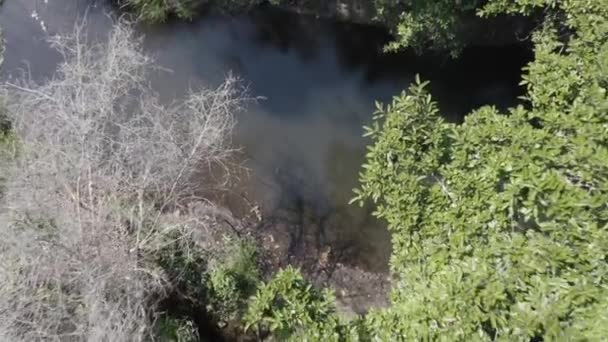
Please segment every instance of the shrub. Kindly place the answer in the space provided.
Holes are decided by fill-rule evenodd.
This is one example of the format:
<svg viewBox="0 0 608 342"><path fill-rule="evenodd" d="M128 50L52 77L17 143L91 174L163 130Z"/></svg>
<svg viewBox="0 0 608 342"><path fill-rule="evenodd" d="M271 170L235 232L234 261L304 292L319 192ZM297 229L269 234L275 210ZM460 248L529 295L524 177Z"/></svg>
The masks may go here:
<svg viewBox="0 0 608 342"><path fill-rule="evenodd" d="M502 114L492 107L481 108L470 114L462 125L446 124L437 113L437 107L421 81L386 106L379 106L374 124L366 130L373 140L361 177L362 185L357 199L373 199L377 204L377 215L387 221L393 237L391 268L394 278L391 308L368 316L373 337L379 340L499 340L520 341L543 340L602 340L607 333L608 264L605 257L608 253L608 132L606 68L608 37L608 4L605 0L574 1L490 1L487 10L528 13L536 6L546 6L563 15L556 23L552 18L534 35L535 59L526 69L523 84L527 86L527 107L520 106Z"/></svg>
<svg viewBox="0 0 608 342"><path fill-rule="evenodd" d="M194 17L196 10L199 5L200 1L196 0L123 0L124 4L122 5L132 9L137 13L138 18L146 22L156 23L166 21L170 15L175 15L181 19L190 20Z"/></svg>
<svg viewBox="0 0 608 342"><path fill-rule="evenodd" d="M52 79L42 84L36 84L26 79L2 86L14 132L20 143L19 157L6 168L6 189L0 210L0 338L13 341L52 340L126 341L144 340L151 334L156 305L173 289L175 279L157 263L166 245L176 242L183 246L203 246L216 242L208 233L222 229L217 210L199 194L204 193L200 182L191 176L201 168L222 165L231 152L228 139L234 123L232 114L244 103L240 91L231 78L217 89L205 89L191 94L182 102L174 106L160 104L145 81L148 71L153 67L152 60L142 52L140 40L134 36L129 24L119 21L103 45L87 41L81 26L77 26L72 35L53 37L52 44L65 58Z"/></svg>
<svg viewBox="0 0 608 342"><path fill-rule="evenodd" d="M461 26L464 20L471 20L476 10L484 2L479 0L461 0L456 2L451 0L424 1L416 0L395 1L387 0L374 0L378 18L381 22L388 26L395 39L387 45L387 51L393 51L409 47L413 48L420 52L430 49L449 50L455 57L463 47L460 35Z"/></svg>
<svg viewBox="0 0 608 342"><path fill-rule="evenodd" d="M331 292L327 290L321 291L314 289L311 284L305 281L299 271L290 266L276 274L270 282L261 285L249 304L248 310L245 316L246 329L252 329L260 333L270 332L280 340L300 341L305 340L328 340L333 341L341 335L342 328L334 310L334 298Z"/></svg>
<svg viewBox="0 0 608 342"><path fill-rule="evenodd" d="M257 263L257 251L255 246L251 243L240 241L235 242L231 242L231 247L227 258L217 262L212 268L206 283L209 311L216 315L220 320L227 321L240 321L246 307L248 298L253 295L260 281L259 269Z"/></svg>
<svg viewBox="0 0 608 342"><path fill-rule="evenodd" d="M157 339L162 342L196 342L200 341L200 338L193 322L186 320L173 318L165 316L161 316L155 325Z"/></svg>

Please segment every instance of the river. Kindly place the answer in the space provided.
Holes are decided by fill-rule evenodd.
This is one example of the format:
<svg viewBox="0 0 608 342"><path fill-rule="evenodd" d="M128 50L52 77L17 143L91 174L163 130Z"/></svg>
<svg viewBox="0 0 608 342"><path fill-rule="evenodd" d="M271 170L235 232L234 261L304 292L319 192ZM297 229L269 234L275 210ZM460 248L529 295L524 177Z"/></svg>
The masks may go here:
<svg viewBox="0 0 608 342"><path fill-rule="evenodd" d="M335 251L344 251L339 261L377 272L386 271L390 250L390 238L383 224L372 218L370 208L360 208L346 204L352 195L368 141L362 138L362 126L370 121L375 100L386 101L407 87L417 73L432 81L431 88L444 116L450 121L459 122L470 109L483 104L494 104L502 108L515 104L522 90L518 87L520 68L531 58L526 46L474 47L465 50L461 58L455 61L439 55L417 56L413 53L383 54L381 48L389 38L382 29L321 20L267 8L236 16L206 16L190 23L170 22L160 25L139 27L138 31L145 35L145 47L162 66L172 70L150 80L163 99L170 100L182 96L190 87L218 85L229 71L238 75L249 88L252 96L261 97L240 115L233 142L242 147L245 164L253 175L240 190L251 201L259 204L266 220L293 237L313 236L319 246L330 246ZM87 0L6 0L0 9L0 23L5 35L7 51L2 75L5 79L27 68L35 80L50 77L60 59L49 47L45 40L48 36L69 31L77 20L87 14L86 26L93 36L101 37L111 28L114 10L105 3ZM291 246L290 254L307 254L306 247Z"/></svg>

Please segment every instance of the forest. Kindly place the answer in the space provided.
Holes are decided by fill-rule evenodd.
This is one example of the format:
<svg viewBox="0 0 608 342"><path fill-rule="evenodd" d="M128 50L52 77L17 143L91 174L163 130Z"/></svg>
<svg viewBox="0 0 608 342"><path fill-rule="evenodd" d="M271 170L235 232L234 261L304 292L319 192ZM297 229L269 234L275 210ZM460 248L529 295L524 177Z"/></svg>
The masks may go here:
<svg viewBox="0 0 608 342"><path fill-rule="evenodd" d="M40 5L30 11L30 0L0 0L0 27L7 42L0 45L0 303L0 341L604 341L608 336L608 0L362 0L358 1L156 0L106 0L97 18L89 0L66 30L63 20L43 21ZM18 20L7 20L23 9L49 53L40 76L34 59L26 69L17 69L28 50L17 46L34 40ZM323 32L344 36L355 56L344 57ZM230 72L202 71L201 63L216 63L212 50L230 63ZM241 27L261 27L261 49L239 36ZM250 184L272 174L273 184L257 189ZM48 0L60 13L67 12L67 0ZM382 233L386 231L385 245L369 247ZM216 36L188 25L201 25L202 30L228 30ZM342 143L325 148L325 135ZM165 62L175 60L175 70L166 74ZM520 49L506 57L502 45ZM315 111L313 116L291 119L306 110ZM278 163L281 145L290 155ZM452 77L470 80L459 88ZM376 51L366 45L371 38L378 42ZM331 63L348 65L335 72ZM483 51L468 65L473 51ZM199 84L185 78L197 74ZM295 134L306 136L294 144ZM284 35L272 30L281 25Z"/></svg>

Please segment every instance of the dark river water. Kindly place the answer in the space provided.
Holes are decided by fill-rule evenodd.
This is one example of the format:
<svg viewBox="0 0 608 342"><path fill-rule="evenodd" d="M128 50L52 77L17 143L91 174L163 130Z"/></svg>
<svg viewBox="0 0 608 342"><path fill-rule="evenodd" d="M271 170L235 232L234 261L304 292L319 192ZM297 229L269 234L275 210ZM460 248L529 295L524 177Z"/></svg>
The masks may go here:
<svg viewBox="0 0 608 342"><path fill-rule="evenodd" d="M386 101L407 87L417 73L431 81L431 88L445 118L458 123L470 109L487 103L503 108L514 104L521 91L517 85L521 68L530 57L525 46L489 47L473 47L465 50L461 58L455 61L439 55L417 56L411 53L383 54L380 49L389 37L379 28L334 23L267 9L259 9L250 14L233 17L207 16L190 23L170 22L159 26L138 28L145 36L145 46L161 65L171 70L150 80L163 99L171 100L182 96L187 89L201 85L217 86L229 72L236 74L249 86L251 95L263 97L239 116L234 142L243 148L246 163L253 175L245 187L250 200L261 204L265 215L271 217L278 211L306 210L306 220L300 220L299 227L284 225L285 229L315 229L321 243L351 250L349 262L371 270L385 270L390 250L390 241L384 225L371 218L371 210L347 205L357 181L357 175L368 143L362 136L362 126L370 121L374 100ZM112 9L100 2L85 0L6 0L0 9L0 25L4 32L7 50L2 76L6 78L28 68L35 79L52 75L59 58L47 45L44 37L69 31L77 20L87 13L87 27L91 34L102 37L112 25Z"/></svg>

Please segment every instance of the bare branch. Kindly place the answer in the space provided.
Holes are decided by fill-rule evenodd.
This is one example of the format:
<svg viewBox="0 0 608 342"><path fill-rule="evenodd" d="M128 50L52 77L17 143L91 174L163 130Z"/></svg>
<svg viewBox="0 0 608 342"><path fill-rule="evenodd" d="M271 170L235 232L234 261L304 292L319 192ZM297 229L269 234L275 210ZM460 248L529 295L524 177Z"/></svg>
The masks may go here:
<svg viewBox="0 0 608 342"><path fill-rule="evenodd" d="M170 243L193 240L203 248L212 248L214 236L225 226L225 211L220 216L210 203L200 197L209 183L195 177L202 167L222 167L232 151L229 138L235 123L233 114L242 108L245 100L236 80L230 76L219 88L194 91L180 104L169 106L160 103L146 81L148 72L154 67L152 59L141 52L141 40L135 37L129 24L119 21L104 44L88 42L82 25L77 25L72 35L53 37L52 44L65 58L53 79L43 84L36 84L25 78L16 83L4 84L0 90L9 97L8 110L21 146L18 159L8 167L5 192L0 213L0 338L13 341L33 341L38 340L143 341L149 332L154 301L170 290L171 280L155 263L160 249Z"/></svg>

